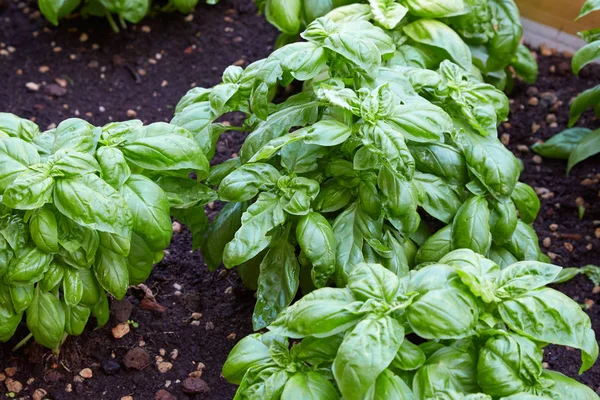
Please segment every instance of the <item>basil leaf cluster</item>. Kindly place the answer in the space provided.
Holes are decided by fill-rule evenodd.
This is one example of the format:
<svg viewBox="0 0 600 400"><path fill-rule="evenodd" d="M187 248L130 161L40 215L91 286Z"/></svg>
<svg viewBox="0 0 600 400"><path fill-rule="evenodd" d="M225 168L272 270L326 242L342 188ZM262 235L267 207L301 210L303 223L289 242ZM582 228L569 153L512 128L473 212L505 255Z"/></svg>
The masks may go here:
<svg viewBox="0 0 600 400"><path fill-rule="evenodd" d="M532 225L541 204L532 188L518 181L521 165L496 137L496 126L508 116L508 98L500 91L446 59L434 71L390 62L390 57L400 49L386 31L364 20L339 24L324 16L313 22L302 35L308 41L287 45L244 69L231 66L224 71L222 83L210 89L194 88L181 100L171 123L191 131L209 159L214 154L216 141L226 127L213 121L227 112L240 111L248 114L243 127L233 128L250 131L238 156L212 168L205 184L216 188L220 200L228 203L207 229L191 229L209 267L215 269L223 262L227 268L238 267L247 286L257 290L257 303L253 318L254 329L265 328L295 297L300 287L304 293L333 283L342 288L355 265L365 262L380 263L398 274L424 262L436 262L453 249L467 248L487 256L503 266L522 260L544 260ZM290 84L294 79L304 81L304 90L275 105L269 96L278 84ZM194 225L194 215L177 215L188 226ZM431 225L439 228L434 234Z"/></svg>
<svg viewBox="0 0 600 400"><path fill-rule="evenodd" d="M41 13L49 22L56 26L59 22L59 20L78 10L83 17L105 17L112 29L115 33L119 32L120 28L127 28L127 22L137 24L152 11L151 8L152 2L145 0L44 0L38 0L38 5ZM167 4L161 7L157 7L156 10L163 12L176 11L187 14L193 12L199 0L168 0ZM206 0L206 4L216 4L219 0Z"/></svg>
<svg viewBox="0 0 600 400"><path fill-rule="evenodd" d="M560 267L535 261L522 261L503 267L469 249L451 251L437 263L425 264L399 275L379 264L365 263L354 266L345 288L323 288L315 290L282 312L264 335L256 334L242 339L231 352L223 370L224 377L239 386L235 399L297 399L301 398L362 400L367 399L598 399L597 395L590 389L574 380L542 367L543 347L550 343L572 346L581 350L583 362L580 373L590 368L598 356L598 345L589 319L576 302L546 285L553 282L561 271ZM295 340L290 350L287 337Z"/></svg>
<svg viewBox="0 0 600 400"><path fill-rule="evenodd" d="M318 18L327 15L336 23L368 21L382 28L401 46L392 57L392 62L430 69L446 58L465 69L484 76L486 80L502 90L512 89L514 74L527 82L535 83L538 73L537 63L527 48L520 44L523 32L518 9L513 0L371 0L367 1L353 0L261 0L256 2L268 21L282 32L277 43L278 47L293 42L303 30Z"/></svg>
<svg viewBox="0 0 600 400"><path fill-rule="evenodd" d="M212 190L189 178L189 173L193 171L201 178L207 175L209 166L206 158L191 134L182 128L164 123L157 123L145 126L138 120L96 127L80 119L66 119L54 129L41 133L36 124L3 112L0 117L0 256L0 341L10 340L25 314L28 328L37 342L52 349L57 349L67 335L80 335L92 313L102 327L110 317L106 292L118 299L123 298L129 285L137 285L147 279L154 264L161 260L172 236L170 208L182 206L178 199L194 194L194 201L183 206L194 206L202 200L196 193L202 187L208 198Z"/></svg>

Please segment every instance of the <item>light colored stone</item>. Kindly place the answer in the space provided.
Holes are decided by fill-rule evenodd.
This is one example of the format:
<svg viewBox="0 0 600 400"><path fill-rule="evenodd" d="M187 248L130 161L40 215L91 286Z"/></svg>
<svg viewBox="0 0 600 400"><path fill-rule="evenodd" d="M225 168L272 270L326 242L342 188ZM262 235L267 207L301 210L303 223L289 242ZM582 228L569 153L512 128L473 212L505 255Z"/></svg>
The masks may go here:
<svg viewBox="0 0 600 400"><path fill-rule="evenodd" d="M115 339L119 339L123 337L129 333L130 331L130 327L128 322L124 322L119 324L112 328L112 334Z"/></svg>
<svg viewBox="0 0 600 400"><path fill-rule="evenodd" d="M27 82L25 85L28 90L36 92L39 91L40 87L40 85L34 82Z"/></svg>
<svg viewBox="0 0 600 400"><path fill-rule="evenodd" d="M91 369L89 368L83 368L79 373L79 374L82 378L89 379L93 377L93 373Z"/></svg>
<svg viewBox="0 0 600 400"><path fill-rule="evenodd" d="M158 370L162 373L165 373L171 370L173 366L173 364L169 362L163 361L157 363Z"/></svg>
<svg viewBox="0 0 600 400"><path fill-rule="evenodd" d="M47 395L47 391L43 389L36 389L32 397L33 400L43 400Z"/></svg>
<svg viewBox="0 0 600 400"><path fill-rule="evenodd" d="M89 35L85 32L81 34L79 38L80 42L84 42L88 41L89 37Z"/></svg>
<svg viewBox="0 0 600 400"><path fill-rule="evenodd" d="M128 109L126 113L127 117L130 118L135 118L137 117L137 113L136 111L132 109Z"/></svg>
<svg viewBox="0 0 600 400"><path fill-rule="evenodd" d="M6 387L9 392L17 393L21 392L23 388L23 384L20 382L11 378L7 378L9 379L6 379L5 384Z"/></svg>

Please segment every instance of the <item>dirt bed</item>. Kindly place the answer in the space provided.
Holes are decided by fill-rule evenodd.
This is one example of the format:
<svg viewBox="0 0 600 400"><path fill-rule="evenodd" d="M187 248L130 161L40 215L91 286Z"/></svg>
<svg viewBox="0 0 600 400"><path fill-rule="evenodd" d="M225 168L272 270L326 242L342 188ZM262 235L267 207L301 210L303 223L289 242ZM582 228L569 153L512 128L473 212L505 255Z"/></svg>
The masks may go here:
<svg viewBox="0 0 600 400"><path fill-rule="evenodd" d="M147 122L169 120L175 103L192 85L209 86L217 83L224 68L233 63L245 65L270 53L276 33L259 15L250 0L223 1L216 7L200 6L192 18L174 14L148 20L115 36L103 19L66 21L58 28L48 28L43 20L34 16L35 5L11 2L8 9L0 12L0 61L0 110L34 119L43 129L70 117L78 116L98 125L135 116ZM191 252L191 237L185 228L175 235L166 257L155 269L147 284L164 310L149 310L142 305L142 290L130 289L125 302L113 304L113 314L107 327L96 331L91 324L82 337L68 338L58 358L33 343L16 352L10 350L27 332L22 328L12 342L0 346L0 377L17 381L24 386L18 397L30 398L36 389L45 389L53 399L120 399L128 395L137 399L231 399L236 389L220 376L220 369L233 345L251 331L251 315L254 304L253 293L244 289L235 273L223 270L208 272L199 252ZM561 266L580 266L600 262L600 240L596 235L600 218L600 158L596 157L577 166L568 178L565 174L566 162L539 159L527 148L537 141L546 139L567 126L569 101L579 91L597 82L600 77L600 67L587 67L580 78L573 77L569 68L569 60L560 55L539 56L541 75L535 87L518 83L513 92L511 123L499 128L504 140L526 166L521 179L536 188L542 196L542 209L535 225L542 246ZM594 329L600 333L600 296L585 277L557 287L580 303L587 302ZM579 351L551 346L545 352L549 367L575 377L580 364ZM238 151L242 140L240 135L226 134L218 146L217 160L226 159ZM600 391L600 364L577 379ZM127 320L132 331L120 339L114 339L111 329ZM579 124L594 128L600 126L590 112ZM583 220L578 219L577 197L582 197L586 208ZM0 397L7 392L5 381L0 387Z"/></svg>

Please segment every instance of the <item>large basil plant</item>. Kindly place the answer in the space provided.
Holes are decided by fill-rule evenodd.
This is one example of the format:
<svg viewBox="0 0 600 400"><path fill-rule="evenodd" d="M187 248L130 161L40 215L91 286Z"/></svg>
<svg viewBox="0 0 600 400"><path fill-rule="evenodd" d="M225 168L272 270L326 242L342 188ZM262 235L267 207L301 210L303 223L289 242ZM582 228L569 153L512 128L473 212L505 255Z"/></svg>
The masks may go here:
<svg viewBox="0 0 600 400"><path fill-rule="evenodd" d="M581 350L583 363L581 373L592 366L598 355L598 345L588 317L576 302L546 285L553 282L561 271L560 267L533 261L518 262L504 267L469 250L456 250L445 255L438 263L422 264L415 270L394 272L379 264L365 263L356 265L349 275L347 288L323 288L316 290L284 310L271 325L268 333L251 335L241 340L231 352L223 370L224 377L239 387L235 399L253 399L388 400L392 399L437 400L592 400L600 398L594 391L572 379L542 367L543 347L550 343L574 347ZM288 337L295 340L290 350Z"/></svg>
<svg viewBox="0 0 600 400"><path fill-rule="evenodd" d="M129 285L136 285L147 279L154 264L161 260L173 234L169 207L187 206L180 202L179 187L194 188L197 182L188 178L189 171L195 171L201 179L209 170L208 162L192 135L184 129L163 122L145 126L139 121L112 123L100 128L79 119L70 119L62 122L54 129L41 133L33 122L0 112L0 342L11 338L25 314L27 327L37 342L56 350L67 334L80 335L92 313L102 327L109 319L109 308L106 292L118 299L123 298Z"/></svg>
<svg viewBox="0 0 600 400"><path fill-rule="evenodd" d="M568 160L567 173L578 163L588 158L600 153L600 129L594 130L582 127L574 127L584 112L592 108L597 116L600 115L600 84L580 93L571 104L570 111L569 128L559 133L544 143L535 144L532 149L544 157ZM572 59L572 70L577 76L582 68L600 58L600 28L578 33L588 43L576 52ZM600 9L600 2L593 0L587 0L584 4L578 17L578 19Z"/></svg>
<svg viewBox="0 0 600 400"><path fill-rule="evenodd" d="M444 59L449 59L467 70L473 70L484 75L487 80L503 90L511 88L514 73L531 84L536 81L538 73L537 63L527 48L520 43L523 31L517 7L513 0L370 0L256 0L268 21L283 32L278 41L279 45L295 40L302 29L319 17L326 15L336 22L369 21L385 30L399 46L393 56L398 62L430 69Z"/></svg>
<svg viewBox="0 0 600 400"><path fill-rule="evenodd" d="M123 28L127 28L127 22L135 24L138 23L151 12L152 1L146 0L38 0L38 4L41 12L48 21L54 25L58 25L59 20L74 12L79 9L82 16L87 17L105 17L114 32L119 32L119 27ZM178 11L182 13L192 13L200 0L168 0L167 4L156 9L159 11L165 12L174 11ZM205 0L209 4L216 4L219 0Z"/></svg>
<svg viewBox="0 0 600 400"><path fill-rule="evenodd" d="M502 267L523 260L544 260L531 224L539 211L539 201L531 187L518 182L520 163L496 138L496 125L508 115L508 100L503 93L449 61L442 61L436 71L388 63L387 56L394 54L396 47L390 35L366 21L337 24L327 17L314 21L302 35L308 42L289 44L244 69L232 66L225 71L222 83L211 89L192 89L179 103L172 123L192 132L210 160L220 133L231 127L212 122L225 112L242 111L248 114L244 127L234 128L250 131L238 156L212 168L205 184L218 188L218 199L227 203L207 229L203 209L197 205L175 215L189 225L209 267L215 269L223 262L227 268L237 267L246 284L257 291L257 302L253 318L254 329L266 328L295 297L300 287L304 293L333 283L342 288L356 265L365 262L379 263L398 274L423 262L436 262L453 249L467 248L491 258ZM305 90L276 105L269 101L270 92L280 83L286 85L296 79L304 82Z"/></svg>

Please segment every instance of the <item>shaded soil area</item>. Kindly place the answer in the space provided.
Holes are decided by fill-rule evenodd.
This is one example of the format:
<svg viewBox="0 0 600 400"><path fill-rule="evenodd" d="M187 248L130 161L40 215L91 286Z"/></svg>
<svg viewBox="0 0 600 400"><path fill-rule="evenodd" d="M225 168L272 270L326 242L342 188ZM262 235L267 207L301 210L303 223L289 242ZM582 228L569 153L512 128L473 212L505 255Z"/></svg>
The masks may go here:
<svg viewBox="0 0 600 400"><path fill-rule="evenodd" d="M277 32L260 16L251 0L222 0L217 6L199 5L194 15L168 14L146 19L140 24L115 35L104 19L62 21L58 28L52 27L36 14L37 4L11 2L8 10L0 11L0 110L35 120L43 131L69 117L83 118L96 125L136 117L146 122L169 121L178 100L193 86L212 86L221 80L222 71L232 63L243 66L270 54ZM236 388L219 375L228 353L237 341L251 332L251 316L254 303L253 293L244 289L235 272L207 270L199 252L191 252L191 236L185 228L176 234L164 259L155 269L147 285L165 312L142 308L143 290L129 290L126 304L115 305L109 325L96 331L92 320L82 337L68 337L58 358L33 343L13 353L10 349L28 333L22 328L11 342L0 347L0 398L8 394L7 383L14 387L16 381L24 387L17 397L32 398L36 389L44 389L52 399L119 399L131 395L135 400L168 399L162 389L178 398L232 399ZM219 144L215 161L229 158L240 147L243 136L226 132ZM130 322L131 332L120 339L114 339L111 329L124 320ZM85 379L78 375L85 368L92 369L92 378ZM138 347L144 350L137 352L126 357L129 350Z"/></svg>
<svg viewBox="0 0 600 400"><path fill-rule="evenodd" d="M245 65L270 53L276 33L257 13L251 0L223 0L215 7L200 5L192 18L176 14L148 20L115 36L103 19L62 21L60 28L51 28L35 14L36 6L11 1L8 9L0 12L0 109L33 119L44 129L67 118L78 116L98 125L135 116L147 122L169 120L179 98L192 86L209 86L218 82L224 67L234 63ZM175 232L171 247L146 284L164 309L151 310L144 306L144 291L131 289L125 302L113 304L113 314L107 327L94 331L91 323L83 336L68 338L58 358L33 343L15 352L10 350L27 332L22 328L11 343L0 345L0 381L0 397L7 393L6 384L9 378L24 385L18 397L31 398L36 389L45 389L53 399L145 399L231 399L236 389L220 376L220 371L229 351L238 340L251 332L251 315L254 304L253 293L244 289L235 272L226 271L208 272L199 252L192 252L189 231ZM583 162L566 177L566 162L535 158L529 147L537 141L546 139L566 127L569 101L580 91L598 82L600 70L597 66L586 67L579 79L571 75L568 59L560 55L539 56L541 75L535 87L518 83L513 92L511 123L500 128L504 140L526 166L521 179L536 188L542 197L542 209L535 226L544 250L561 266L581 266L591 263L600 264L600 166L598 157ZM600 295L587 278L578 277L557 287L580 303L587 302L594 329L600 333ZM576 378L580 363L578 351L552 346L546 350L546 361L551 368ZM217 148L216 160L226 159L238 151L243 138L236 134L225 134ZM600 364L577 379L600 391ZM120 339L114 339L112 329L129 320L131 332ZM579 124L597 128L600 124L589 112ZM586 209L583 220L578 219L577 200L581 196Z"/></svg>
<svg viewBox="0 0 600 400"><path fill-rule="evenodd" d="M570 58L544 49L538 53L540 76L535 85L517 84L511 95L511 121L500 126L501 140L523 161L525 168L520 179L535 188L541 200L541 210L534 224L543 251L550 256L555 264L565 267L578 267L590 264L600 265L600 156L593 157L575 166L568 177L566 173L567 161L543 159L529 149L532 144L545 140L567 128L570 101L580 92L598 84L600 77L600 65L591 65L582 70L579 77L574 76L570 68ZM545 351L545 359L550 368L574 377L600 393L600 362L581 376L577 375L581 364L579 351L561 346L549 346ZM595 289L591 281L583 276L578 276L571 281L555 287L581 304L585 304L598 340L600 338L600 287ZM600 127L600 123L591 112L587 112L576 125L595 129ZM585 206L583 218L579 219L578 203Z"/></svg>

